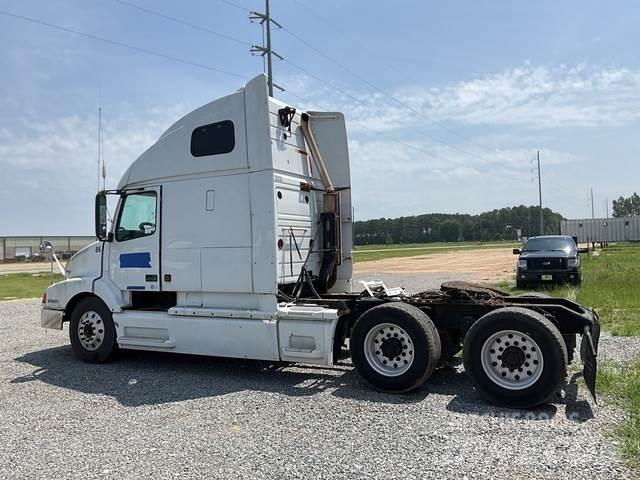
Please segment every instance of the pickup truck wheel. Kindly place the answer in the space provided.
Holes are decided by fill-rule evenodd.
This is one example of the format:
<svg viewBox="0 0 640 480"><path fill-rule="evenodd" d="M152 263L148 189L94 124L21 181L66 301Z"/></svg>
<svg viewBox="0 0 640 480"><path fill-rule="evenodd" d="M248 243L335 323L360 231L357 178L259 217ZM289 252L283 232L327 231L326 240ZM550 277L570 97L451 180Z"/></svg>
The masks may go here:
<svg viewBox="0 0 640 480"><path fill-rule="evenodd" d="M350 342L351 354L354 365L362 377L379 390L392 393L403 393L417 389L427 380L439 363L441 351L440 337L432 321L424 312L413 306L400 303L390 303L374 307L362 314L353 327Z"/></svg>
<svg viewBox="0 0 640 480"><path fill-rule="evenodd" d="M106 306L100 299L93 297L82 299L72 311L69 329L70 341L75 355L82 360L91 363L102 363L108 361L117 349L115 328L110 310Z"/></svg>
<svg viewBox="0 0 640 480"><path fill-rule="evenodd" d="M568 360L565 342L561 334L552 322L537 312L520 307L508 307L495 310L483 316L469 329L464 341L464 366L478 391L493 403L515 408L530 408L548 402L565 380Z"/></svg>

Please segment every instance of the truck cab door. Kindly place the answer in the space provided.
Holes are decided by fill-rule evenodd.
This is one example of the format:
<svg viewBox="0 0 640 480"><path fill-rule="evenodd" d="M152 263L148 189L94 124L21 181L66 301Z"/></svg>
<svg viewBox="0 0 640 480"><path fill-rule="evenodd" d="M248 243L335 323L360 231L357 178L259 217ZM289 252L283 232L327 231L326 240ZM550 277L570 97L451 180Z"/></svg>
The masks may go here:
<svg viewBox="0 0 640 480"><path fill-rule="evenodd" d="M122 290L137 291L157 291L161 290L160 277L160 256L159 252L160 238L160 223L161 187L150 187L125 192L121 198L114 229L113 242L110 243L109 268L110 279Z"/></svg>

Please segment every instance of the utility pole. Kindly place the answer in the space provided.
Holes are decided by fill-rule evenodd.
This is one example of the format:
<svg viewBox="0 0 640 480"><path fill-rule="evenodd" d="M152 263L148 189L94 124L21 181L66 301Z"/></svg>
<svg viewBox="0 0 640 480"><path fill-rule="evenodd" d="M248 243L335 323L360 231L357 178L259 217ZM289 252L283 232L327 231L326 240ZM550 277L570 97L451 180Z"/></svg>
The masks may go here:
<svg viewBox="0 0 640 480"><path fill-rule="evenodd" d="M606 239L605 239L608 246L609 238L608 227L609 215L608 198L605 198L605 210L606 220L605 225Z"/></svg>
<svg viewBox="0 0 640 480"><path fill-rule="evenodd" d="M266 45L259 46L253 45L250 51L253 54L259 54L262 56L266 56L267 62L267 70L269 95L273 97L273 88L274 86L282 91L285 90L273 83L273 76L272 57L275 56L281 60L285 59L281 55L277 54L272 48L271 35L271 25L272 23L279 28L283 28L280 24L271 18L270 11L270 0L265 0L265 13L256 12L252 11L249 17L252 22L256 21L266 28Z"/></svg>
<svg viewBox="0 0 640 480"><path fill-rule="evenodd" d="M544 235L543 211L542 202L541 176L540 157L540 153L538 149L537 154L537 165L538 173L539 195L539 208L540 210L539 215L540 231L540 235Z"/></svg>
<svg viewBox="0 0 640 480"><path fill-rule="evenodd" d="M592 219L595 219L594 200L593 191L593 188L591 188L590 191L591 201Z"/></svg>

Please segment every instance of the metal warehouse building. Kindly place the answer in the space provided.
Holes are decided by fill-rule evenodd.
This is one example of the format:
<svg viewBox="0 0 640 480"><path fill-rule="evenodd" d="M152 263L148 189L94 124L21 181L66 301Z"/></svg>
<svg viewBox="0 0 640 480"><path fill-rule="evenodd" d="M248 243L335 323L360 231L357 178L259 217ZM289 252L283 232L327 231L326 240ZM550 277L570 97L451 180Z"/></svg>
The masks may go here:
<svg viewBox="0 0 640 480"><path fill-rule="evenodd" d="M39 247L42 241L51 241L54 251L60 258L66 259L82 248L95 240L94 236L7 236L5 237L0 237L0 262L27 261L33 261L42 260Z"/></svg>
<svg viewBox="0 0 640 480"><path fill-rule="evenodd" d="M595 242L613 242L640 241L640 217L618 217L612 218L565 220L561 220L561 234L565 235L576 236L580 243Z"/></svg>

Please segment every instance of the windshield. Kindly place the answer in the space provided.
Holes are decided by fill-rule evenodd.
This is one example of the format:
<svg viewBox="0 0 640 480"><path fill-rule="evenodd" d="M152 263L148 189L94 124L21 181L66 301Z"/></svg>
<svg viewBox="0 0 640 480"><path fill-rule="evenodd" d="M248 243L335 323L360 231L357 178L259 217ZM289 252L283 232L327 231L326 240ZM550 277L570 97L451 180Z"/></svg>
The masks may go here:
<svg viewBox="0 0 640 480"><path fill-rule="evenodd" d="M576 249L574 241L568 238L532 238L527 241L524 246L523 251L562 251L569 252Z"/></svg>

